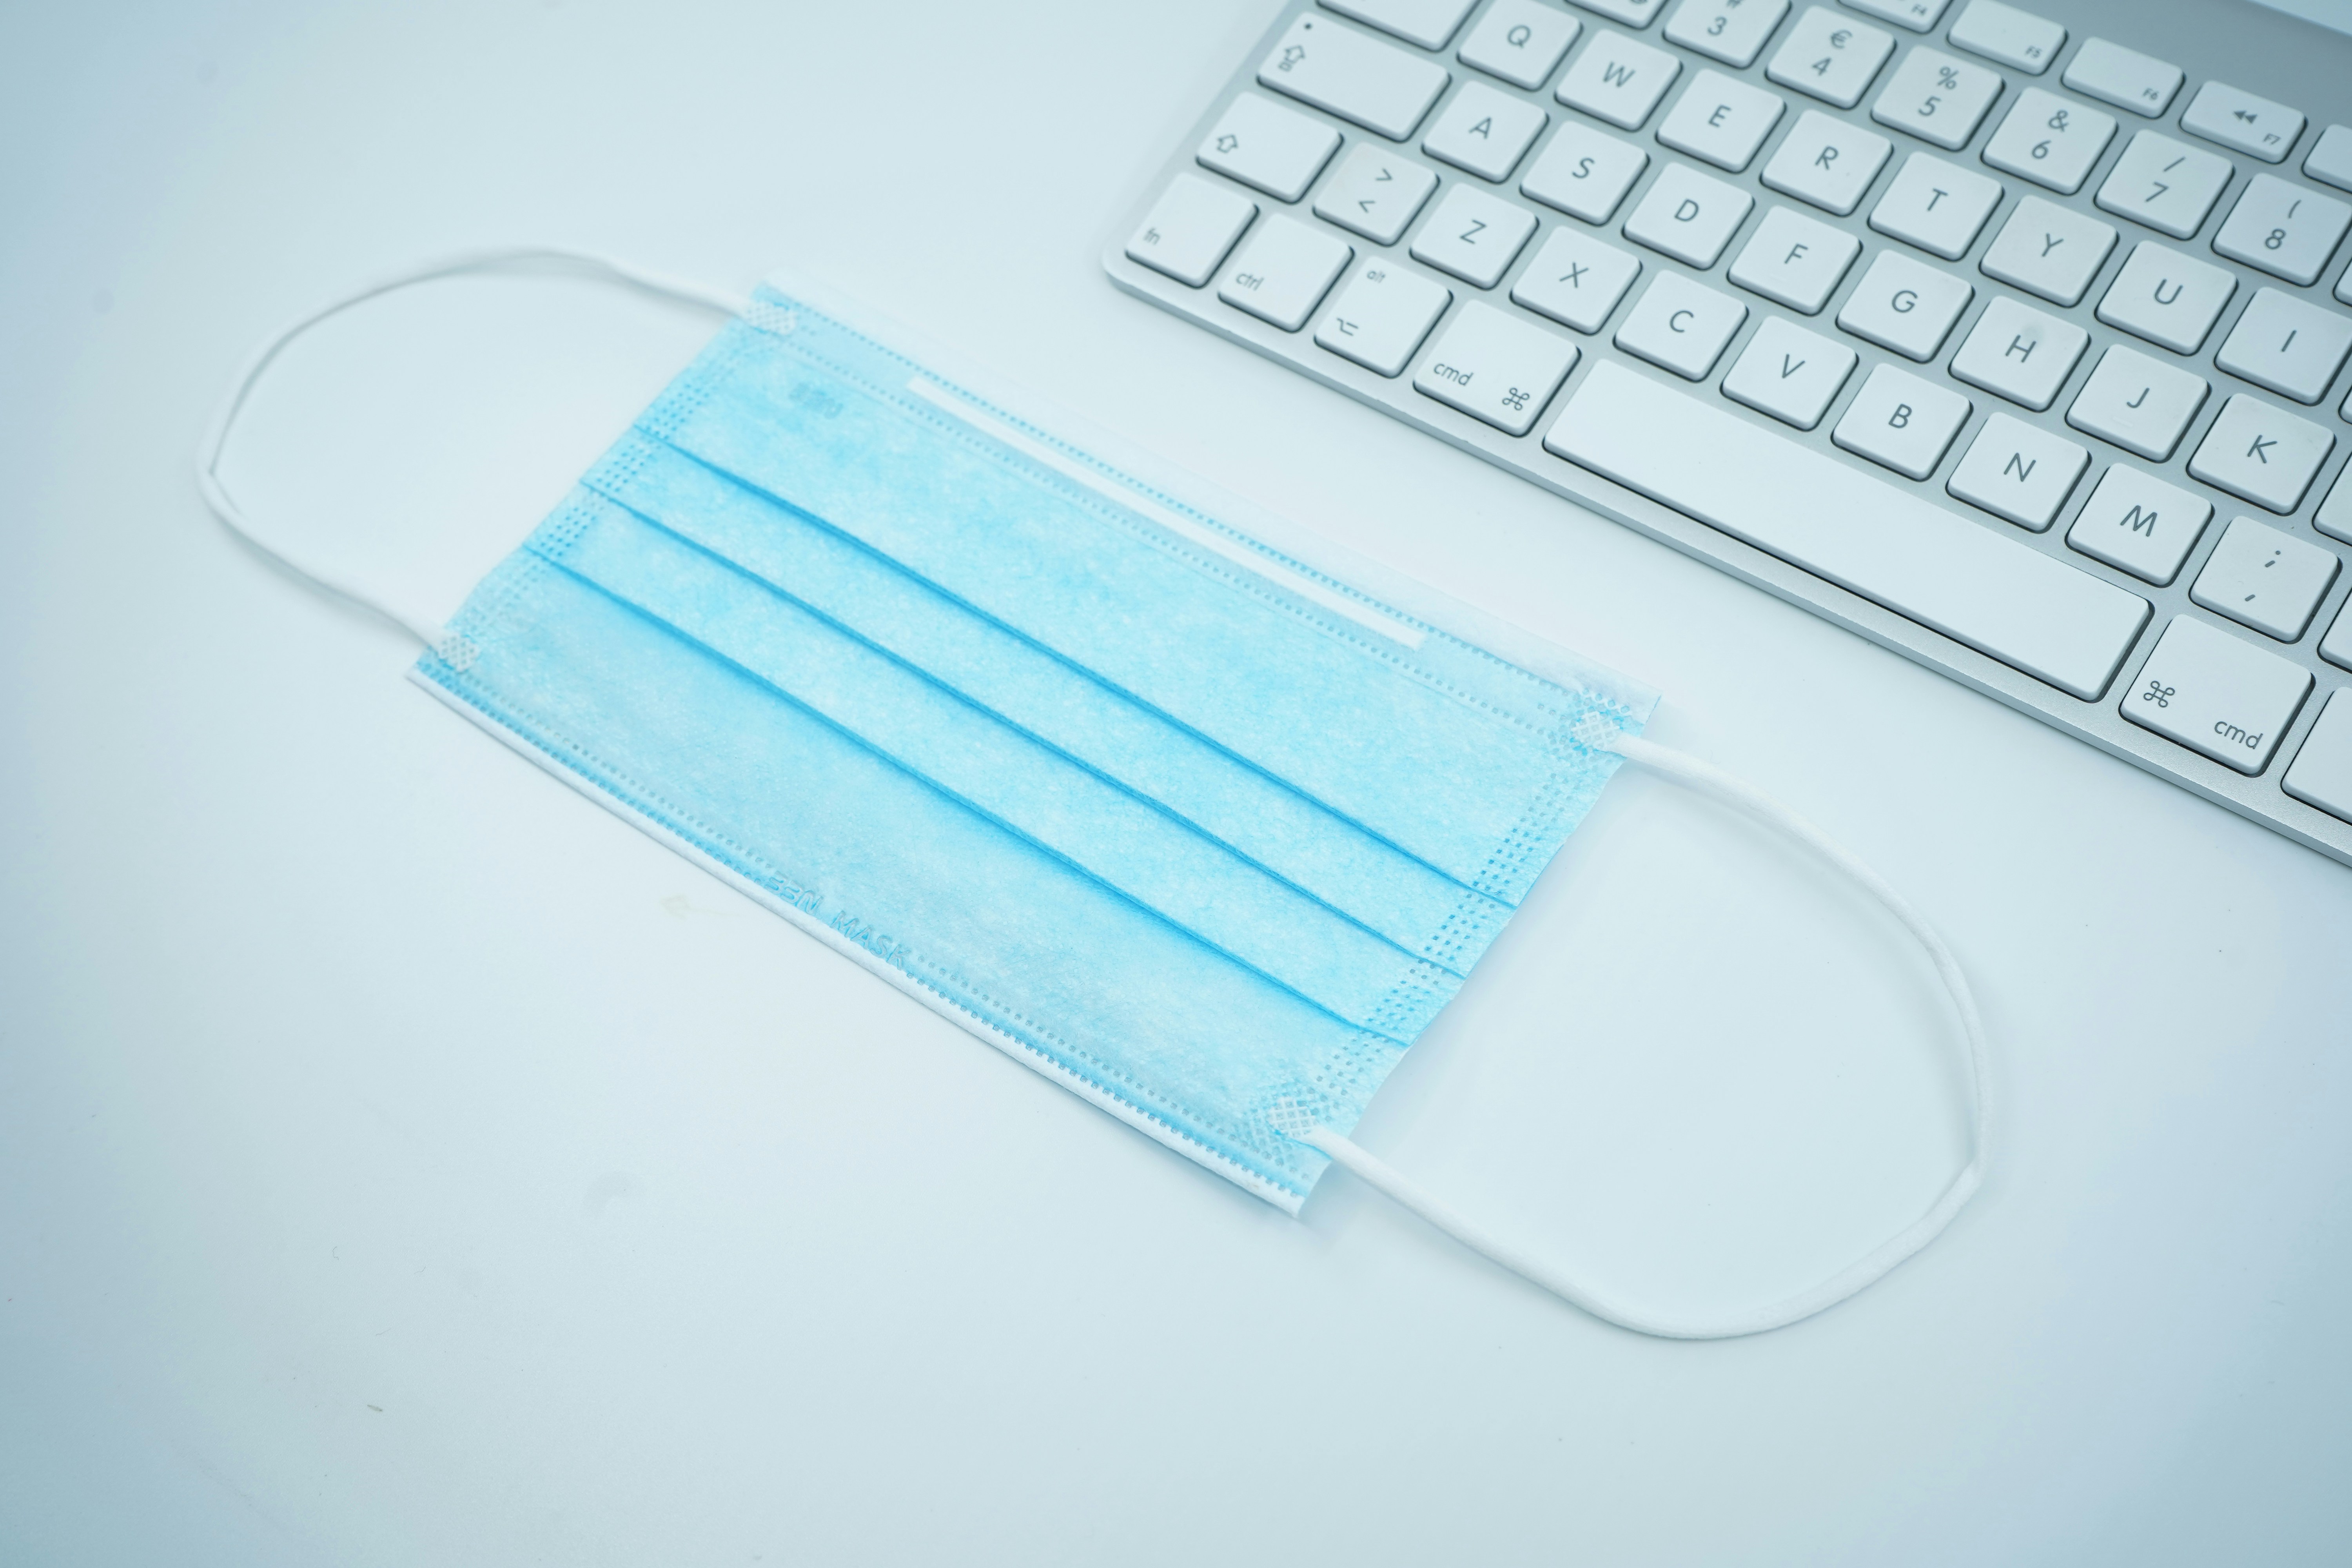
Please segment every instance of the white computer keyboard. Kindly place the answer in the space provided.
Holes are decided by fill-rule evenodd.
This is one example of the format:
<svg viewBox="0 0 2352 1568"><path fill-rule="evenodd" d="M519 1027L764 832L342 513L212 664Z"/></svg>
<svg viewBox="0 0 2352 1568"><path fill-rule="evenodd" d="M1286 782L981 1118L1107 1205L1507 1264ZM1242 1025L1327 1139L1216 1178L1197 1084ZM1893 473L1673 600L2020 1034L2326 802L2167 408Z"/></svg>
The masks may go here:
<svg viewBox="0 0 2352 1568"><path fill-rule="evenodd" d="M2352 39L2231 0L2171 5L2082 0L2030 12L1990 0L1292 0L1123 225L1104 262L1117 283L1556 490L1669 541L2341 859L2352 858L2352 591L2342 560L2352 539Z"/></svg>

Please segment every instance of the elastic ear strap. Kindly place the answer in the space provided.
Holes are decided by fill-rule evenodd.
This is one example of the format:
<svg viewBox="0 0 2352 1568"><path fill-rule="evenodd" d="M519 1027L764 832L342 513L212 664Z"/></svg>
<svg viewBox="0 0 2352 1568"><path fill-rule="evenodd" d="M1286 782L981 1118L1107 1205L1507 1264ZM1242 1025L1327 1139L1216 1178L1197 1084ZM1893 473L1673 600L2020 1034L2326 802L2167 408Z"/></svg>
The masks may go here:
<svg viewBox="0 0 2352 1568"><path fill-rule="evenodd" d="M740 314L749 301L689 282L669 279L595 253L546 247L495 248L461 253L424 264L368 284L301 318L263 343L248 359L209 427L197 453L197 487L214 515L239 540L320 594L362 609L406 632L428 647L437 647L446 633L435 621L407 615L336 573L306 558L298 549L263 539L220 480L219 465L235 422L257 382L284 348L313 327L354 306L408 286L463 274L551 268L573 271L662 298L707 308L729 316Z"/></svg>
<svg viewBox="0 0 2352 1568"><path fill-rule="evenodd" d="M1910 1226L1828 1279L1789 1298L1719 1320L1683 1320L1642 1312L1611 1300L1573 1281L1559 1268L1490 1233L1347 1138L1319 1127L1300 1137L1392 1200L1474 1250L1599 1319L1633 1331L1658 1337L1691 1340L1731 1338L1767 1331L1809 1318L1861 1292L1937 1238L1982 1184L1990 1128L1983 1026L1965 976L1948 945L1920 914L1878 875L1789 810L1706 763L1643 740L1619 736L1607 748L1721 802L1781 832L1840 871L1894 915L1927 950L1953 1006L1965 1040L1970 1110L1970 1158L1937 1201Z"/></svg>

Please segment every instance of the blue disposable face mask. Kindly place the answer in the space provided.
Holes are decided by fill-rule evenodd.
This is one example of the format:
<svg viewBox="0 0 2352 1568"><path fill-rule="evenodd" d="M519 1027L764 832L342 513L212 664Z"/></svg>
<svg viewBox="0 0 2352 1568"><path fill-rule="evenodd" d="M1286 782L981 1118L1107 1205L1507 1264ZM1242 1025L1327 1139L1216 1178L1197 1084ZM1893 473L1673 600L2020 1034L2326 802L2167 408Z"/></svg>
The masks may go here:
<svg viewBox="0 0 2352 1568"><path fill-rule="evenodd" d="M1959 972L1933 933L1877 879L1739 784L1638 739L1656 695L1553 649L1500 651L1439 624L1447 613L1387 602L1239 529L1181 484L1141 478L1059 418L982 392L828 302L764 288L444 627L394 616L428 644L414 679L522 752L954 1021L1178 1152L1295 1214L1334 1160L1479 1250L1612 1322L1685 1338L1754 1331L1808 1315L1868 1284L1934 1237L1976 1187L1976 1160L1919 1223L1815 1291L1714 1324L1658 1318L1603 1300L1454 1213L1346 1138L1393 1065L1455 992L1627 755L1661 767L1790 832L1853 874L1927 942L1956 1003L1978 1073L1980 1033ZM290 331L257 357L208 444L202 482L223 520L247 531L214 471L236 407ZM383 287L519 258L492 256L433 268ZM598 263L625 279L714 304L709 296ZM383 608L320 571L295 568L331 591Z"/></svg>

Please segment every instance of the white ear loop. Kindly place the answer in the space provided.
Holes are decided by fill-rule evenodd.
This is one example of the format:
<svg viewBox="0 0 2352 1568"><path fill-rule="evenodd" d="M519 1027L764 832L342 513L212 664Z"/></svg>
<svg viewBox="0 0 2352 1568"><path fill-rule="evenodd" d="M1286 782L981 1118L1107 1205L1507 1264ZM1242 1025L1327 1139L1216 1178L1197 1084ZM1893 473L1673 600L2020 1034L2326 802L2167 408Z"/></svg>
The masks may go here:
<svg viewBox="0 0 2352 1568"><path fill-rule="evenodd" d="M463 252L419 265L359 288L290 324L263 343L247 360L211 424L196 455L197 487L213 513L237 539L321 595L352 605L406 632L430 648L441 646L446 630L433 620L406 614L290 547L262 539L224 485L217 470L231 430L255 384L280 353L301 334L345 310L408 286L459 275L541 268L575 271L664 299L706 308L729 316L741 314L748 300L643 269L596 253L548 247L514 247Z"/></svg>
<svg viewBox="0 0 2352 1568"><path fill-rule="evenodd" d="M1990 1137L1984 1030L1967 980L1949 947L1918 912L1877 874L1795 814L1709 763L1643 740L1615 736L1600 745L1740 811L1812 851L1889 910L1927 950L1958 1020L1965 1044L1971 1114L1969 1159L1934 1204L1910 1226L1822 1283L1785 1299L1717 1320L1686 1320L1636 1310L1580 1285L1558 1267L1493 1234L1357 1144L1329 1129L1317 1127L1298 1136L1385 1195L1473 1250L1601 1321L1647 1335L1685 1340L1723 1339L1759 1333L1795 1323L1849 1299L1876 1282L1941 1234L1981 1184Z"/></svg>

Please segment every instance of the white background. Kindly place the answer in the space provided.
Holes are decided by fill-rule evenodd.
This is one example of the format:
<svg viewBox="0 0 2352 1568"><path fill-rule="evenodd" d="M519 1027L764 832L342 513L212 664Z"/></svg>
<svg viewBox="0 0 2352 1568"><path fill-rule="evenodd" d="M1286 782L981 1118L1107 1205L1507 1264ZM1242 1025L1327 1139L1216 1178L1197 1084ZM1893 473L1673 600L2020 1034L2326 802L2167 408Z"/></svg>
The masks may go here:
<svg viewBox="0 0 2352 1568"><path fill-rule="evenodd" d="M2352 872L1113 291L1095 260L1116 219L1268 19L1264 0L971 5L284 3L0 12L0 1559L11 1563L2174 1563L2339 1562L2351 1538ZM1853 845L1941 923L1981 987L2005 1125L1990 1184L1942 1244L1853 1305L1761 1340L1682 1346L1609 1331L1475 1259L1335 1173L1297 1223L1057 1090L741 900L458 721L403 679L404 642L291 586L208 521L189 482L190 449L236 362L268 329L360 279L444 249L538 239L595 247L740 289L779 264L830 282L1253 499L1665 690L1655 734L1750 776ZM1629 771L1364 1122L1363 1142L1625 1297L1693 1310L1778 1294L1844 1260L1923 1205L1959 1157L1953 1042L1918 963L1836 886L1746 827ZM257 401L229 476L254 512L443 616L697 347L710 323L582 284L488 281L416 290L309 339Z"/></svg>

